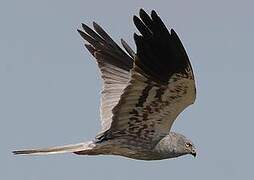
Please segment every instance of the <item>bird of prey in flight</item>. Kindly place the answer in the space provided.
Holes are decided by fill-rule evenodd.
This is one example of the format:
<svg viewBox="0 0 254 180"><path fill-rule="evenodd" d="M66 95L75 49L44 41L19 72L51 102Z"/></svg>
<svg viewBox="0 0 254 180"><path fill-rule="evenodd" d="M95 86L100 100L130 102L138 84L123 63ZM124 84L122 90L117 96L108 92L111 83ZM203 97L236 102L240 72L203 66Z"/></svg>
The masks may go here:
<svg viewBox="0 0 254 180"><path fill-rule="evenodd" d="M134 16L133 21L140 34L134 33L134 38L137 50L135 53L124 40L120 40L125 51L117 45L107 33L97 24L93 22L93 29L82 23L83 30L78 30L82 38L86 41L85 46L94 57L101 72L101 76L103 80L103 87L101 103L101 120L102 130L93 140L86 142L77 144L47 148L33 149L13 151L14 154L27 154L40 155L71 152L80 155L118 155L134 159L145 160L157 160L177 157L188 154L196 156L196 151L192 142L182 134L171 131L172 125L179 114L188 106L194 103L196 96L196 91L193 71L187 54L179 38L173 29L168 30L154 9L149 16L142 8L139 13L139 17Z"/></svg>

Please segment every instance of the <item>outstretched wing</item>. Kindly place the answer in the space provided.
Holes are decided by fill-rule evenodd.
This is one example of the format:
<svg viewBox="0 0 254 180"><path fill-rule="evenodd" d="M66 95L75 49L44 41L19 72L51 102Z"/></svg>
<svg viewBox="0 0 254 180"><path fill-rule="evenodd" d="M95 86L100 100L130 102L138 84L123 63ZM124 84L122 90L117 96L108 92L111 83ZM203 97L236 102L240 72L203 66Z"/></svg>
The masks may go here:
<svg viewBox="0 0 254 180"><path fill-rule="evenodd" d="M84 24L82 26L85 32L78 30L79 34L89 43L84 45L89 51L96 59L101 72L101 74L103 81L104 87L103 87L101 103L101 117L102 133L110 127L113 115L112 110L118 102L123 91L126 87L128 82L130 79L130 71L133 67L133 56L134 54L130 47L122 39L122 43L129 55L126 54L110 37L99 25L94 22L93 24L94 30L93 30Z"/></svg>
<svg viewBox="0 0 254 180"><path fill-rule="evenodd" d="M128 136L129 139L133 138L135 143L139 141L144 144L146 143L151 146L168 133L175 119L186 107L194 102L196 95L194 77L190 62L182 44L176 33L173 29L169 32L155 11L152 10L151 17L141 9L140 12L140 19L134 15L134 22L141 35L133 34L137 48L137 56L135 59L134 67L131 71L131 79L120 98L119 103L113 108L113 120L110 129L104 134L104 138L110 138Z"/></svg>

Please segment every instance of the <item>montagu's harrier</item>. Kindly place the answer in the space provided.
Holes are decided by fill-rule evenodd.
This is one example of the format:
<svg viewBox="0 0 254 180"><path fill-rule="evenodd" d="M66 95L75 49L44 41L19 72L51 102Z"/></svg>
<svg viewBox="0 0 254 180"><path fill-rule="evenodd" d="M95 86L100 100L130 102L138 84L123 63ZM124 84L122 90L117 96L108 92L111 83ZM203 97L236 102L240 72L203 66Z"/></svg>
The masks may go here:
<svg viewBox="0 0 254 180"><path fill-rule="evenodd" d="M93 22L93 30L83 23L82 26L84 31L78 30L83 39L88 43L84 45L95 58L99 67L104 84L103 87L101 105L101 119L102 131L98 134L94 140L87 142L71 145L48 148L14 151L13 154L32 154L39 155L72 152L81 155L118 155L141 160L157 160L177 157L183 155L190 154L196 156L195 147L191 141L181 134L170 131L174 121L181 112L188 106L194 103L196 95L194 76L190 62L183 46L179 38L173 28L169 31L155 11L152 11L150 17L145 11L141 9L139 15L141 17L133 16L134 23L141 35L134 34L134 38L137 48L137 53L134 52L125 41L121 41L126 52L120 48L102 28L97 24Z"/></svg>

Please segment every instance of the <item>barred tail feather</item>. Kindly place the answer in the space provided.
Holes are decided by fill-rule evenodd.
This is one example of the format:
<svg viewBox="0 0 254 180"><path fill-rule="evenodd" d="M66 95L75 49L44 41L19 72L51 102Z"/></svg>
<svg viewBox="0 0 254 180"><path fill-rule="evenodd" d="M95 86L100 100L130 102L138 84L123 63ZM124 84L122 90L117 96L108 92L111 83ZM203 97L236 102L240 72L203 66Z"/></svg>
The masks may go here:
<svg viewBox="0 0 254 180"><path fill-rule="evenodd" d="M25 150L21 150L13 151L13 154L18 155L44 155L53 154L68 153L72 153L81 151L88 150L88 151L92 149L94 144L92 143L94 142L90 141L88 142L75 144L62 146L59 146L47 148L29 149Z"/></svg>

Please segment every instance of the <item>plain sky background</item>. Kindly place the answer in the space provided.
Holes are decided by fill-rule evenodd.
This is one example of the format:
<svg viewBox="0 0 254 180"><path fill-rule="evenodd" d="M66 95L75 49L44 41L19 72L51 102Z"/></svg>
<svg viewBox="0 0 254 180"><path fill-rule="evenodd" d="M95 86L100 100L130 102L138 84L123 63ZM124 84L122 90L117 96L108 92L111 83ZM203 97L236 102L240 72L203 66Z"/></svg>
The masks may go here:
<svg viewBox="0 0 254 180"><path fill-rule="evenodd" d="M113 0L101 1L75 0L71 1L57 0L21 0L1 0L0 11L0 105L0 179L39 180L61 179L65 180L98 179L126 180L135 179L205 179L209 180L220 179L253 179L254 126L253 111L254 73L253 44L254 20L253 1L215 0L211 1L201 0L136 1L130 0L121 1ZM81 142L93 138L100 129L99 118L99 109L101 84L100 75L93 58L83 46L83 42L76 30L82 22L91 25L93 20L97 22L118 42L123 37L134 49L133 33L136 32L132 19L133 15L138 13L139 8L149 11L155 9L168 27L173 27L180 37L187 51L192 63L197 83L197 99L195 104L184 111L173 126L173 130L184 134L195 142L198 149L198 155L195 159L191 156L185 156L175 159L149 162L133 160L115 156L102 156L90 157L71 154L43 156L13 156L10 151L17 149L58 145Z"/></svg>

